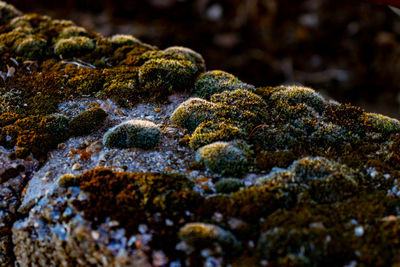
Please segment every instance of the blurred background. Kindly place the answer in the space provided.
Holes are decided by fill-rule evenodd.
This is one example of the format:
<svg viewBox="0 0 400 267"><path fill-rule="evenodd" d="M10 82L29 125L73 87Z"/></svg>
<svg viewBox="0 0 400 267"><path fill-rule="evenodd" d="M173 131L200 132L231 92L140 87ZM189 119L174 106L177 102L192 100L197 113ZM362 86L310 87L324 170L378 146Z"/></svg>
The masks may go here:
<svg viewBox="0 0 400 267"><path fill-rule="evenodd" d="M382 113L400 119L400 18L387 7L366 2L353 0L157 0L68 0L64 1L44 0L7 0L25 13L38 12L57 18L71 19L80 25L108 36L118 33L131 34L144 41L162 48L174 45L187 46L201 53L206 60L208 69L220 69L233 73L243 81L259 86L273 86L283 84L300 84L311 87L339 101L359 105L370 111Z"/></svg>

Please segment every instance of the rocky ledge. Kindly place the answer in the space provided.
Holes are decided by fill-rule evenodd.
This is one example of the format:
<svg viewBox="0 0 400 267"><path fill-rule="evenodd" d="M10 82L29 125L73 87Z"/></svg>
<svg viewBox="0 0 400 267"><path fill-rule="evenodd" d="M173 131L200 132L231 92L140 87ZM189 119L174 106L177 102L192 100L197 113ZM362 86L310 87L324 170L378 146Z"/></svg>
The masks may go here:
<svg viewBox="0 0 400 267"><path fill-rule="evenodd" d="M400 240L399 180L400 170L400 121L379 114L369 113L357 107L328 100L312 89L299 86L255 87L224 71L207 69L203 56L188 48L172 46L163 50L144 43L132 36L118 35L107 38L66 21L35 14L23 14L10 5L0 1L0 266L324 266L382 266L399 264Z"/></svg>

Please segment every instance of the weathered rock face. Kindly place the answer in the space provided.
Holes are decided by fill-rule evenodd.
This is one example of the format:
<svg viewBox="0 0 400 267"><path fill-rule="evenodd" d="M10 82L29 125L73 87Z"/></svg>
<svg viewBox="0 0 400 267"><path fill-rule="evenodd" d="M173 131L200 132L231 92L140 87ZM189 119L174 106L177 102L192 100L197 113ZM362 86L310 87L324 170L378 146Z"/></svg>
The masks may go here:
<svg viewBox="0 0 400 267"><path fill-rule="evenodd" d="M130 36L119 35L107 39L68 22L37 15L23 15L10 6L0 1L0 14L4 19L0 27L1 62L0 71L4 84L0 91L0 266L89 266L194 266L315 265L382 265L399 263L399 208L400 124L397 120L325 99L313 89L296 86L263 87L255 88L222 71L207 71L202 56L187 48L173 47L161 51Z"/></svg>

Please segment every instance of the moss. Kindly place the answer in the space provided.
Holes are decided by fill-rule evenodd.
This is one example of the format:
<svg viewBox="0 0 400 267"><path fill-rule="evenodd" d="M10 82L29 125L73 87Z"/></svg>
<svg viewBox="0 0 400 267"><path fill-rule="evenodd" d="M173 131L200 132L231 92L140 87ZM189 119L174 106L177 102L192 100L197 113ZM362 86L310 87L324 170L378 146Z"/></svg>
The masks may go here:
<svg viewBox="0 0 400 267"><path fill-rule="evenodd" d="M339 126L332 123L321 123L317 125L317 130L311 134L310 139L311 144L317 149L321 148L322 149L326 149L330 147L337 147L344 144L344 142L352 140L354 144L359 137L349 134L346 130Z"/></svg>
<svg viewBox="0 0 400 267"><path fill-rule="evenodd" d="M233 75L223 71L217 70L209 71L201 75L196 82L194 89L194 94L197 96L208 100L212 95L226 91L234 91L238 89L253 91L256 89L253 86L242 82L237 78Z"/></svg>
<svg viewBox="0 0 400 267"><path fill-rule="evenodd" d="M177 46L169 47L167 49L163 50L149 51L143 54L141 58L142 61L147 61L153 59L165 59L183 61L190 61L195 65L197 69L197 73L199 74L205 71L205 62L202 56L198 53L189 48Z"/></svg>
<svg viewBox="0 0 400 267"><path fill-rule="evenodd" d="M75 186L79 186L80 183L76 176L72 174L63 174L59 179L58 183L60 187L66 187Z"/></svg>
<svg viewBox="0 0 400 267"><path fill-rule="evenodd" d="M145 62L139 69L138 78L142 88L146 91L152 93L155 99L159 99L171 94L174 92L178 92L189 91L193 86L195 80L198 74L198 69L192 62L185 60L159 59L152 59Z"/></svg>
<svg viewBox="0 0 400 267"><path fill-rule="evenodd" d="M250 168L251 162L252 153L249 145L242 141L236 141L232 142L216 142L202 147L197 151L196 158L197 161L205 164L206 167L215 172L225 175L241 176Z"/></svg>
<svg viewBox="0 0 400 267"><path fill-rule="evenodd" d="M244 184L242 180L234 178L224 178L220 180L215 184L215 189L217 193L229 194L237 191L241 188L244 187Z"/></svg>
<svg viewBox="0 0 400 267"><path fill-rule="evenodd" d="M139 224L146 224L153 231L151 245L154 249L161 248L166 252L170 252L174 250L174 246L166 247L165 242L173 244L178 242L176 233L182 224L189 219L185 212L202 203L202 198L196 193L191 190L194 184L183 176L178 174L140 173L113 172L112 170L103 168L97 168L86 172L76 178L81 189L89 195L87 201L73 203L77 208L83 211L84 216L95 224L99 224L103 222L108 218L119 222L120 226L126 229L128 235L137 234ZM164 224L166 219L172 220L173 225L168 227ZM157 213L157 219L153 216Z"/></svg>
<svg viewBox="0 0 400 267"><path fill-rule="evenodd" d="M195 130L190 138L190 143L189 143L192 148L197 149L201 147L217 141L231 141L235 139L240 139L245 137L244 131L233 124L228 120L221 120L217 121L215 120L211 120L201 123Z"/></svg>
<svg viewBox="0 0 400 267"><path fill-rule="evenodd" d="M45 52L45 49L47 45L47 43L45 39L33 37L27 37L29 38L25 38L19 42L16 48L16 52L26 58L29 59L34 60L32 59L37 59L42 56Z"/></svg>
<svg viewBox="0 0 400 267"><path fill-rule="evenodd" d="M220 227L215 225L198 222L190 223L185 225L180 229L178 234L180 239L188 246L191 247L192 251L194 250L198 252L205 248L213 248L217 243L221 248L223 253L227 254L231 254L239 247L239 243L233 234L228 231L223 229Z"/></svg>
<svg viewBox="0 0 400 267"><path fill-rule="evenodd" d="M103 142L105 146L112 148L124 148L135 147L145 149L150 149L157 145L161 136L161 131L159 127L153 123L149 121L135 120L124 122L112 128L104 135Z"/></svg>
<svg viewBox="0 0 400 267"><path fill-rule="evenodd" d="M279 101L287 102L291 105L295 106L299 104L304 104L310 107L315 109L316 111L320 112L324 111L325 101L322 96L310 88L303 87L297 86L293 86L289 87L283 87L271 94L270 99L271 103L276 103Z"/></svg>
<svg viewBox="0 0 400 267"><path fill-rule="evenodd" d="M227 106L234 107L241 110L245 110L254 113L260 120L267 119L267 107L265 101L259 96L249 91L241 89L238 89L234 91L227 91L217 94L212 95L210 99L211 102L222 104L223 107Z"/></svg>
<svg viewBox="0 0 400 267"><path fill-rule="evenodd" d="M80 36L87 36L87 30L82 27L71 25L72 26L68 26L62 29L58 37L60 39L67 39L71 37Z"/></svg>
<svg viewBox="0 0 400 267"><path fill-rule="evenodd" d="M107 117L107 113L102 109L98 107L93 107L81 113L72 119L69 124L69 128L72 136L80 136L89 134L101 126L101 125L106 118Z"/></svg>
<svg viewBox="0 0 400 267"><path fill-rule="evenodd" d="M293 266L319 266L319 263L325 259L328 242L327 244L326 240L329 239L329 234L325 229L319 228L313 228L309 229L305 228L290 229L280 228L274 228L261 234L260 238L257 245L262 254L262 258L268 259L269 261L277 263L278 265Z"/></svg>
<svg viewBox="0 0 400 267"><path fill-rule="evenodd" d="M72 37L65 39L59 39L54 46L54 52L56 55L60 55L64 57L69 57L77 55L83 55L88 52L92 51L95 47L95 45L91 39L87 37L82 36L78 36L76 37Z"/></svg>
<svg viewBox="0 0 400 267"><path fill-rule="evenodd" d="M262 151L256 155L255 166L261 170L265 170L270 171L273 167L286 168L293 163L293 161L297 158L295 154L291 151L284 151L280 150L276 151Z"/></svg>
<svg viewBox="0 0 400 267"><path fill-rule="evenodd" d="M23 14L13 6L2 1L0 1L0 24L3 25L7 24L10 20L17 16L21 16Z"/></svg>
<svg viewBox="0 0 400 267"><path fill-rule="evenodd" d="M186 128L189 132L193 132L202 122L206 121L211 120L214 115L215 111L214 110L216 105L212 103L202 99L198 98L190 98L178 106L173 113L170 118L171 122L179 126Z"/></svg>
<svg viewBox="0 0 400 267"><path fill-rule="evenodd" d="M373 131L380 133L387 136L388 135L400 132L400 122L396 119L391 118L380 114L374 113L367 113L366 115L366 119L369 123L370 124Z"/></svg>
<svg viewBox="0 0 400 267"><path fill-rule="evenodd" d="M310 197L314 200L323 203L327 202L330 203L343 200L353 195L358 189L358 178L355 171L344 165L326 159L322 157L306 157L292 163L292 164L287 170L281 169L276 169L266 176L258 178L256 182L257 186L274 186L288 192L293 192L298 195L303 195L304 198Z"/></svg>
<svg viewBox="0 0 400 267"><path fill-rule="evenodd" d="M117 35L113 35L110 39L111 44L115 47L120 47L124 46L137 44L141 44L142 42L133 36L129 35L119 34L115 34Z"/></svg>

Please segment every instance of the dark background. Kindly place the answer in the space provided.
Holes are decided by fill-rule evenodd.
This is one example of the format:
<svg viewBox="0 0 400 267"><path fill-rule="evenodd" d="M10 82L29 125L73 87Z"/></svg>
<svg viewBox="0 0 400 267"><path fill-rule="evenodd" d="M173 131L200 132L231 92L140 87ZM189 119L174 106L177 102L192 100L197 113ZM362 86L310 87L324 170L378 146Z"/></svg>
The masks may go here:
<svg viewBox="0 0 400 267"><path fill-rule="evenodd" d="M174 45L187 46L201 53L206 60L208 69L222 69L236 75L244 81L259 86L269 86L295 83L313 87L324 94L342 102L349 102L363 107L370 111L378 112L399 118L400 84L400 18L387 7L360 1L338 0L222 0L218 1L206 0L140 0L134 1L112 0L70 0L62 2L51 0L14 0L10 2L25 13L38 12L57 18L71 19L80 25L108 36L118 33L132 34L143 41L163 48Z"/></svg>

